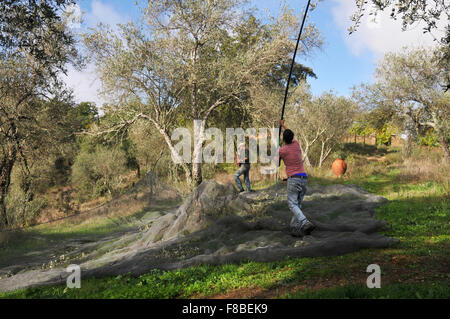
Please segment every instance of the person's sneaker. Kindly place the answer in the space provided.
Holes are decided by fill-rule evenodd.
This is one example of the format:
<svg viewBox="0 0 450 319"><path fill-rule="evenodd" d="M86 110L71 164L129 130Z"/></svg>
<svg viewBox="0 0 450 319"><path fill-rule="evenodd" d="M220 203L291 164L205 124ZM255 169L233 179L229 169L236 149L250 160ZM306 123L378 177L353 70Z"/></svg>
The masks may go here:
<svg viewBox="0 0 450 319"><path fill-rule="evenodd" d="M244 192L244 189L240 189L239 192L240 193Z"/></svg>
<svg viewBox="0 0 450 319"><path fill-rule="evenodd" d="M303 237L305 235L304 232L301 227L293 226L290 227L290 232L291 236L296 237Z"/></svg>
<svg viewBox="0 0 450 319"><path fill-rule="evenodd" d="M303 225L302 230L306 235L308 235L317 227L309 221L308 221Z"/></svg>

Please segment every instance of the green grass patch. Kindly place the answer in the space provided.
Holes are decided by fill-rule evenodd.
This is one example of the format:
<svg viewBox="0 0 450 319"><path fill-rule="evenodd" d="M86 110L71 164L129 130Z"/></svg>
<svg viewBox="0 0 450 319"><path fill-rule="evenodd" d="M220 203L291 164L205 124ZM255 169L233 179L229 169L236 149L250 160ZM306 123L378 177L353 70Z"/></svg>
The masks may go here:
<svg viewBox="0 0 450 319"><path fill-rule="evenodd" d="M328 173L318 174L310 173L310 183L332 184L339 183L359 185L371 192L389 198L389 203L377 210L377 218L388 221L393 227L384 234L400 239L400 244L393 248L374 250L368 249L345 255L316 258L287 259L272 263L257 263L251 262L218 266L203 265L174 271L151 271L144 275L136 277L130 275L102 278L91 278L83 279L81 289L69 290L64 285L32 288L4 294L0 294L0 298L180 298L201 297L238 291L242 289L271 291L273 297L302 298L450 298L449 256L450 246L450 210L449 183L430 180L416 182L403 180L398 178L402 173L398 149L377 151L368 145L364 147L354 146L352 164L356 167L351 176L338 179ZM379 264L382 271L382 289L369 289L364 284L367 277L366 266L375 263ZM330 283L335 286L312 290L301 288L293 293L279 295L277 291L287 287L312 287L316 284L321 287ZM374 161L369 163L363 157L367 155L387 157L385 162ZM262 181L253 184L255 189L273 185L273 181Z"/></svg>
<svg viewBox="0 0 450 319"><path fill-rule="evenodd" d="M352 285L341 287L324 289L315 291L308 289L291 294L286 294L283 298L296 299L380 299L447 299L449 294L450 286L450 281L440 283L431 283L421 284L415 283L390 285L378 288L369 289L365 286L359 285Z"/></svg>
<svg viewBox="0 0 450 319"><path fill-rule="evenodd" d="M5 260L14 256L20 256L28 252L38 250L45 249L71 239L84 239L94 241L104 237L110 234L125 232L132 227L136 227L136 220L141 218L147 213L163 211L175 207L176 201L163 201L158 203L154 207L142 209L126 216L118 216L110 217L106 215L93 216L93 217L75 222L71 218L53 223L40 225L21 231L13 232L8 235L8 241L0 244L0 260Z"/></svg>

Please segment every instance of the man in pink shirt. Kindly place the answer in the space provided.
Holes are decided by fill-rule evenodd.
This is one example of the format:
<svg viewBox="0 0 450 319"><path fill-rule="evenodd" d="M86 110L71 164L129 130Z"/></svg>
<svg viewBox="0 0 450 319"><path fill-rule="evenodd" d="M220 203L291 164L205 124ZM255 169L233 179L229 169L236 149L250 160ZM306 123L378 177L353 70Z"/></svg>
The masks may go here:
<svg viewBox="0 0 450 319"><path fill-rule="evenodd" d="M286 128L284 124L284 119L279 122L284 130L283 135L284 146L280 147L279 152L280 163L282 159L286 167L286 172L288 177L287 186L288 207L294 215L291 221L292 236L298 236L309 235L314 230L315 226L306 218L301 210L301 204L307 189L307 176L303 166L301 149L299 143L294 138L294 134L291 130Z"/></svg>

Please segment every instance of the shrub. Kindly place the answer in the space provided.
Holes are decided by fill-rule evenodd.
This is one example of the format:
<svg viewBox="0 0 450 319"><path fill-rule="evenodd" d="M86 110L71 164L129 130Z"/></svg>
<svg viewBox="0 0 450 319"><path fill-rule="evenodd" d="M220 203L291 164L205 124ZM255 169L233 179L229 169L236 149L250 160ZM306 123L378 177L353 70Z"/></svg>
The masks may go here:
<svg viewBox="0 0 450 319"><path fill-rule="evenodd" d="M435 147L439 146L436 135L433 129L428 129L423 135L419 136L419 141L421 146Z"/></svg>
<svg viewBox="0 0 450 319"><path fill-rule="evenodd" d="M119 149L111 149L97 145L94 152L89 152L82 150L75 159L72 169L72 182L76 189L80 199L90 199L105 195L113 196L118 193L122 186L123 179L121 175L126 172L126 157L123 151Z"/></svg>
<svg viewBox="0 0 450 319"><path fill-rule="evenodd" d="M28 194L23 191L18 183L16 183L11 185L10 191L8 193L6 200L8 220L12 226L27 226L33 223L36 218L38 218L42 210L47 207L48 203L45 197L36 197L30 198Z"/></svg>
<svg viewBox="0 0 450 319"><path fill-rule="evenodd" d="M383 145L388 146L390 145L392 140L392 136L396 133L396 131L391 125L387 124L388 125L385 125L380 129L376 131L376 135L377 145Z"/></svg>
<svg viewBox="0 0 450 319"><path fill-rule="evenodd" d="M334 152L332 158L335 159L341 159L345 160L347 158L347 154L342 150L337 150L339 151Z"/></svg>

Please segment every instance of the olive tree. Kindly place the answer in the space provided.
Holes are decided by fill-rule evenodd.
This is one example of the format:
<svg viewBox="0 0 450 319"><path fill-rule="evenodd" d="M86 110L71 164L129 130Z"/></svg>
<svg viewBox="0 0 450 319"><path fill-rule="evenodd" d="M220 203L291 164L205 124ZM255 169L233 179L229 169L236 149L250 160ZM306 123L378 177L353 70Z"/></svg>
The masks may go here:
<svg viewBox="0 0 450 319"><path fill-rule="evenodd" d="M293 37L300 22L289 10L285 10L279 17L264 24L256 19L245 7L245 0L216 0L204 1L196 0L162 1L150 0L141 20L141 24L130 23L119 26L119 32L115 33L107 27L100 27L85 36L85 42L93 57L102 80L104 93L116 98L116 113L120 115L120 120L105 131L127 129L141 118L155 126L175 157L179 156L174 149L171 133L178 125L188 125L189 121L197 120L201 122L199 136L202 136L212 114L220 107L228 103L242 104L248 100L250 88L267 78L276 67L287 64L294 47ZM202 181L202 163L195 161L190 165L177 158L185 171L187 181L196 185ZM305 29L302 50L307 52L320 45L318 31L312 24ZM201 153L204 141L201 137L193 146L193 158L197 159Z"/></svg>
<svg viewBox="0 0 450 319"><path fill-rule="evenodd" d="M401 53L388 53L379 64L375 72L375 81L373 85L366 85L364 89L367 100L375 106L389 110L399 118L403 125L403 129L407 132L407 149L409 149L413 135L418 132L421 126L433 128L437 135L443 151L443 161L449 164L450 160L448 141L450 129L450 110L449 105L450 93L441 85L450 71L450 65L441 66L440 61L435 59L435 51L425 48L409 49L405 48Z"/></svg>
<svg viewBox="0 0 450 319"><path fill-rule="evenodd" d="M65 0L34 1L30 0L5 0L0 2L0 146L0 227L8 225L5 201L11 182L11 173L15 164L20 163L26 175L30 175L29 162L26 155L26 147L37 144L35 138L46 133L39 121L38 115L43 105L40 100L57 96L61 89L61 83L57 75L65 69L67 63L74 60L77 55L74 46L74 39L67 30L66 26L60 14L71 1ZM24 186L26 192L30 182L25 181ZM40 129L42 134L33 134Z"/></svg>
<svg viewBox="0 0 450 319"><path fill-rule="evenodd" d="M304 85L296 88L293 98L287 109L286 120L288 124L296 133L302 150L303 160L307 166L317 165L321 167L325 161L340 142L352 124L356 110L356 106L354 102L348 98L336 96L333 92L325 92L317 97L313 97L309 91L308 87Z"/></svg>

